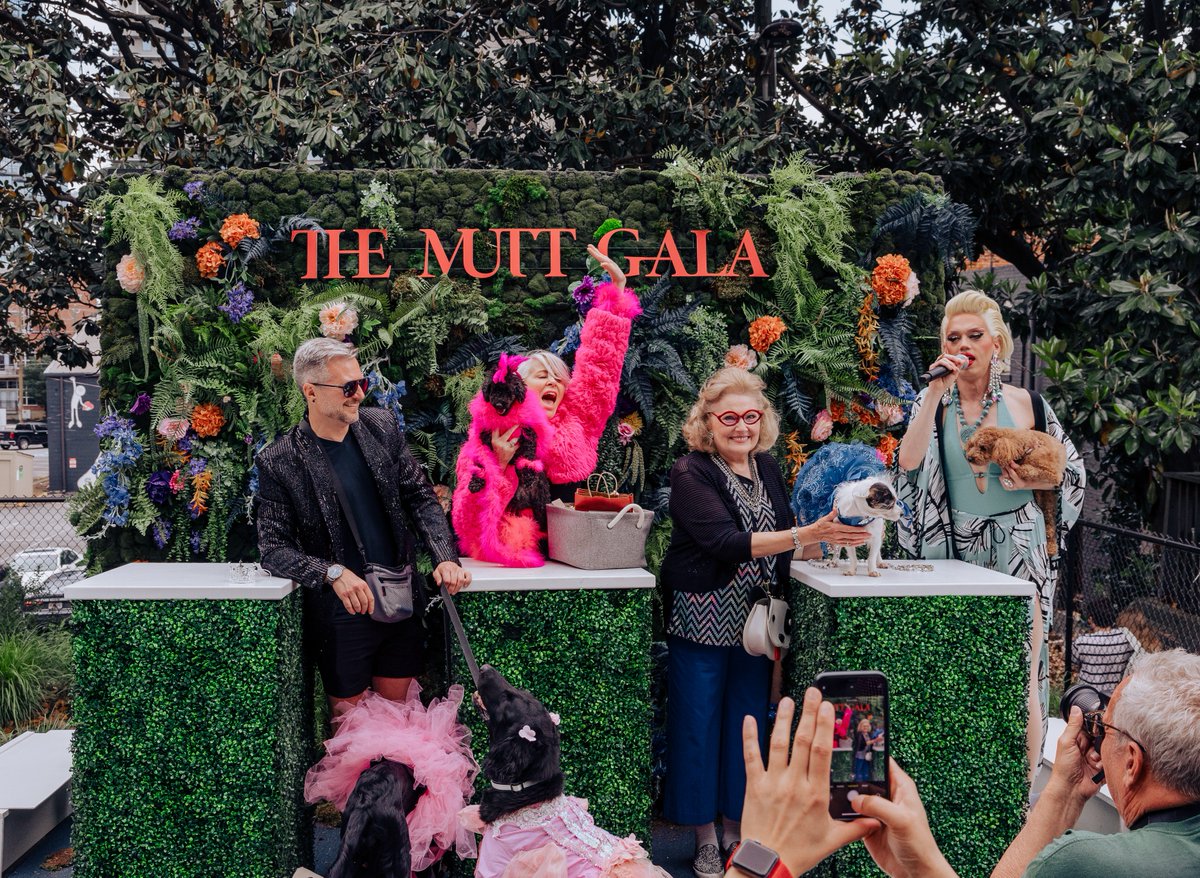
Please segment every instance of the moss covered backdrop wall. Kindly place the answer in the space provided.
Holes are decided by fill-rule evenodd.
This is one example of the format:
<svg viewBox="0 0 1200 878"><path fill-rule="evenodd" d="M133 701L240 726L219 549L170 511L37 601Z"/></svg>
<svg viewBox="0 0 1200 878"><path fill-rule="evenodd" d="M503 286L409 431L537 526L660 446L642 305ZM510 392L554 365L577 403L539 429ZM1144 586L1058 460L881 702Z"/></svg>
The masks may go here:
<svg viewBox="0 0 1200 878"><path fill-rule="evenodd" d="M711 278L672 276L635 278L646 312L635 324L618 406L602 442L601 462L648 506L665 508L665 474L683 447L678 431L699 385L712 370L729 361L762 374L784 419L779 453L792 471L823 440L865 441L890 459L907 414L916 364L928 362L947 270L969 246L973 225L963 209L939 196L934 179L901 174L824 178L800 156L765 177L747 179L678 149L665 156L662 173L342 172L259 170L196 175L176 169L155 178L122 178L93 206L103 217L110 273L104 291L102 382L105 417L95 482L74 500L79 530L106 536L90 545L93 570L133 560L253 558L253 454L299 418L303 404L290 382L288 360L298 342L321 333L355 340L372 384L368 402L393 408L443 496L449 498L455 460L467 423L466 404L483 379L481 366L504 350L548 346L570 359L588 300L585 245L613 227L638 231L612 235L610 253L652 256L670 229L689 273L696 271L696 241L687 230L706 228L709 272L729 267L745 229L750 229L767 278L750 278L746 259L733 261L734 276ZM355 260L346 261L343 280L303 280L308 231L383 228L390 236L373 271L392 266L389 280L355 281ZM447 276L419 277L427 256L424 229L433 229L450 255L460 228L478 228L475 265L500 268L488 278L470 278L457 263ZM563 278L549 277L550 236L522 240L519 278L488 230L507 227L575 229L576 238L562 238ZM653 565L666 544L668 524L660 520L649 548Z"/></svg>

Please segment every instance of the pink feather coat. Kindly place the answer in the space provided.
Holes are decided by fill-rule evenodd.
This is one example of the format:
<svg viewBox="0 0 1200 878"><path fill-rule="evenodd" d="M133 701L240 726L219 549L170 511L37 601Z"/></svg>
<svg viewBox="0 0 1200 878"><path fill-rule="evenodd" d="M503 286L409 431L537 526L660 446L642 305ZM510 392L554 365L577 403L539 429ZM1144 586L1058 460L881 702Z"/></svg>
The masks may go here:
<svg viewBox="0 0 1200 878"><path fill-rule="evenodd" d="M592 473L597 463L599 438L614 410L633 319L642 312L636 294L609 282L597 287L593 306L585 318L571 380L554 416L549 420L545 441L539 432L538 455L551 482L560 484L580 481ZM457 485L453 497L452 522L463 552L471 557L514 567L535 567L545 563L538 544L544 535L534 518L506 512L518 486L514 467L501 468L493 450L480 441L480 431L492 428L476 419L490 422L487 412L477 410L476 402L495 415L495 411L479 397L471 402L472 424L456 465ZM468 487L474 474L484 480L484 489L473 493ZM540 401L528 395L522 406L534 405L546 420Z"/></svg>

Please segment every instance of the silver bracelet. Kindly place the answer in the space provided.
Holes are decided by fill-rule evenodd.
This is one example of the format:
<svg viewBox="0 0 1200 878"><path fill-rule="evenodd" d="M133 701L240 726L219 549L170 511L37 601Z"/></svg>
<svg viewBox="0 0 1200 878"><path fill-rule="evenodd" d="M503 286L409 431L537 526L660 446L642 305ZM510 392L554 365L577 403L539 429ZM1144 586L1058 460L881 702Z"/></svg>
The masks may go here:
<svg viewBox="0 0 1200 878"><path fill-rule="evenodd" d="M790 531L795 551L800 551L802 548L798 535L798 526L791 526Z"/></svg>

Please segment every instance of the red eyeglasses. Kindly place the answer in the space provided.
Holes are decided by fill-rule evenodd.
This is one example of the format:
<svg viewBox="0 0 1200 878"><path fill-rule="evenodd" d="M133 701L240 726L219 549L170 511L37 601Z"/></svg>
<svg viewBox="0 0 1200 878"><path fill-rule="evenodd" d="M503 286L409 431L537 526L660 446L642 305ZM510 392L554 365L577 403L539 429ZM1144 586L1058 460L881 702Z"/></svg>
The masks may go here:
<svg viewBox="0 0 1200 878"><path fill-rule="evenodd" d="M332 384L313 382L308 382L315 386L339 388L347 399L354 396L356 390L361 390L365 395L369 386L369 382L368 378L364 377L359 379L353 379L342 384Z"/></svg>
<svg viewBox="0 0 1200 878"><path fill-rule="evenodd" d="M720 413L709 412L708 414L717 418L723 425L731 427L736 425L739 421L743 421L748 427L759 422L763 416L763 412L760 410L752 409L739 413L731 411L727 411Z"/></svg>

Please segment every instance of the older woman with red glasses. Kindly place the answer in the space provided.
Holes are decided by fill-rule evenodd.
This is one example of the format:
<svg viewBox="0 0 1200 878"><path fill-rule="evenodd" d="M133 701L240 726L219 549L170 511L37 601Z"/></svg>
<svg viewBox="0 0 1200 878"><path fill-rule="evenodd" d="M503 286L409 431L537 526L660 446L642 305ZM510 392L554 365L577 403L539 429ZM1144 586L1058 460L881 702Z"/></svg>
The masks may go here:
<svg viewBox="0 0 1200 878"><path fill-rule="evenodd" d="M769 658L747 654L740 639L751 605L766 593L781 595L794 551L825 540L856 546L867 542L867 530L838 523L836 509L810 526L797 527L781 468L769 451L779 436L779 418L765 397L762 379L735 366L716 371L705 383L682 430L691 452L676 462L671 471L672 540L661 567L669 642L666 817L675 823L693 826L696 833L695 875L699 878L722 876L724 859L717 845L715 816L722 816L725 849L740 839L740 820L746 784L741 738L742 718L751 714L765 733L772 669Z"/></svg>

